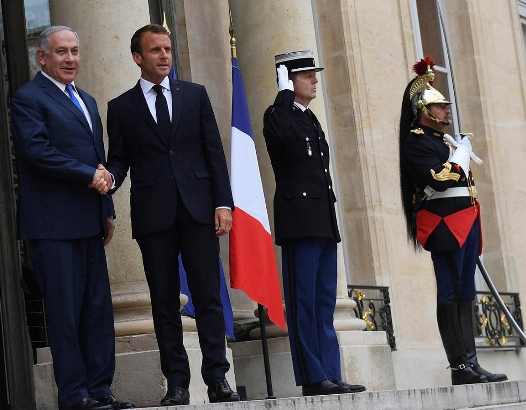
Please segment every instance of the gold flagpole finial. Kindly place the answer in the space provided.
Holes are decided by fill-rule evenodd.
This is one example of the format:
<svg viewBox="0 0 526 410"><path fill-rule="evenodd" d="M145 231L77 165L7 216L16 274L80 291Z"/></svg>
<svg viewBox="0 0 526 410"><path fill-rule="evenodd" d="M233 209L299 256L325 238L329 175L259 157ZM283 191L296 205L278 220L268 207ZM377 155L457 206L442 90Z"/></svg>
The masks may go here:
<svg viewBox="0 0 526 410"><path fill-rule="evenodd" d="M233 23L232 14L231 10L229 8L230 25L229 30L230 36L231 54L232 58L237 58L236 47L236 40L234 36L235 32Z"/></svg>
<svg viewBox="0 0 526 410"><path fill-rule="evenodd" d="M171 35L171 32L168 26L166 18L166 14L163 10L163 22L162 26L167 30L169 35Z"/></svg>

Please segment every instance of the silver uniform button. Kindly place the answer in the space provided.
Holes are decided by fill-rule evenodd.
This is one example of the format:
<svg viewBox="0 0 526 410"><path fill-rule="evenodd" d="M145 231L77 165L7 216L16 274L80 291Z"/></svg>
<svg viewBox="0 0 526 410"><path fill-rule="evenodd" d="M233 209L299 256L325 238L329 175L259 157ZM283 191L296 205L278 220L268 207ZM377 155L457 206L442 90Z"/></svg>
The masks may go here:
<svg viewBox="0 0 526 410"><path fill-rule="evenodd" d="M327 173L327 169L324 169L325 173Z"/></svg>
<svg viewBox="0 0 526 410"><path fill-rule="evenodd" d="M323 154L325 153L321 152L321 156L325 155Z"/></svg>
<svg viewBox="0 0 526 410"><path fill-rule="evenodd" d="M329 184L329 189L330 191L331 187Z"/></svg>
<svg viewBox="0 0 526 410"><path fill-rule="evenodd" d="M306 192L303 192L303 196L306 196L307 195Z"/></svg>

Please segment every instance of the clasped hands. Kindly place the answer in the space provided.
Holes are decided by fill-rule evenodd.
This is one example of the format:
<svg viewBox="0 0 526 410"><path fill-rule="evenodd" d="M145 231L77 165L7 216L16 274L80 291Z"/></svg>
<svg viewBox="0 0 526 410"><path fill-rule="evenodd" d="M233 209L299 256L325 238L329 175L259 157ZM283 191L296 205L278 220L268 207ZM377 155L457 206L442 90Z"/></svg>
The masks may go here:
<svg viewBox="0 0 526 410"><path fill-rule="evenodd" d="M97 169L94 174L92 183L87 186L96 190L99 194L104 195L112 188L113 184L113 179L111 175L105 168L102 164L99 164Z"/></svg>

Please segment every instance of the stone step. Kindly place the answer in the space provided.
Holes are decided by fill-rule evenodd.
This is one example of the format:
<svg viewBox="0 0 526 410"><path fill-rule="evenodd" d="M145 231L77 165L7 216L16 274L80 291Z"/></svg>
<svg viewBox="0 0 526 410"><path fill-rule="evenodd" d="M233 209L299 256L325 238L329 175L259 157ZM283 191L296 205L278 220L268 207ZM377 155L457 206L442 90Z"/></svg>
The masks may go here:
<svg viewBox="0 0 526 410"><path fill-rule="evenodd" d="M456 409L461 410L503 409L518 410L526 409L526 381L509 381L509 382L456 386L450 386L420 389L363 392L363 393L326 396L306 397L297 397L269 400L244 401L236 403L218 403L213 405L207 404L183 406L185 410L202 410L206 409L221 410L263 410L274 409L319 410L317 409L332 410L450 410ZM144 410L174 410L181 407L145 407Z"/></svg>
<svg viewBox="0 0 526 410"><path fill-rule="evenodd" d="M469 408L457 409L460 410L497 410L495 409L502 410L526 410L526 403L513 403L511 404L501 404L497 405L485 406L473 408Z"/></svg>
<svg viewBox="0 0 526 410"><path fill-rule="evenodd" d="M457 410L497 410L495 409L502 410L526 410L526 403L514 403L510 404L498 404L494 406L489 406L475 407L459 409Z"/></svg>

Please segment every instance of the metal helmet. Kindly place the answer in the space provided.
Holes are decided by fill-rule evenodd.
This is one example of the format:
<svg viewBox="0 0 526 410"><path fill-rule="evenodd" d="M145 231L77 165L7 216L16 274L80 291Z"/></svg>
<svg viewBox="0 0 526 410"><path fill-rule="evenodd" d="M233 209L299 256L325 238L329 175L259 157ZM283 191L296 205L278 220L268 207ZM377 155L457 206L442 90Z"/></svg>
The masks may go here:
<svg viewBox="0 0 526 410"><path fill-rule="evenodd" d="M433 70L433 64L430 57L427 56L419 62L418 62L413 66L413 70L418 76L413 82L411 86L409 95L412 102L413 113L416 121L418 108L423 112L423 113L436 122L441 123L441 121L432 114L426 106L439 103L444 104L452 104L442 94L431 85L433 83L435 76Z"/></svg>

